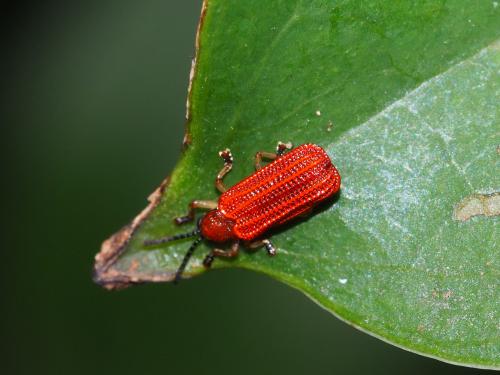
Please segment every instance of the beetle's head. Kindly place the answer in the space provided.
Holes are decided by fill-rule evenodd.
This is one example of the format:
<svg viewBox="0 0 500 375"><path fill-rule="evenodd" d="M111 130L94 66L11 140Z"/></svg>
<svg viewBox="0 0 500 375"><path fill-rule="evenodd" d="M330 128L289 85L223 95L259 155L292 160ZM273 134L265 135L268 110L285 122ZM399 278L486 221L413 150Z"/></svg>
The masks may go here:
<svg viewBox="0 0 500 375"><path fill-rule="evenodd" d="M225 217L219 210L215 209L210 211L201 218L198 222L198 228L200 232L202 237L207 239L211 241L223 243L235 238L234 237L233 229L234 225L234 221Z"/></svg>
<svg viewBox="0 0 500 375"><path fill-rule="evenodd" d="M234 238L233 231L234 223L232 220L225 218L221 212L217 210L210 211L198 220L196 228L190 232L162 238L144 241L144 245L148 246L166 243L182 239L196 237L184 257L184 258L175 275L174 282L175 284L179 281L186 266L195 249L200 243L204 239L216 242L225 242Z"/></svg>

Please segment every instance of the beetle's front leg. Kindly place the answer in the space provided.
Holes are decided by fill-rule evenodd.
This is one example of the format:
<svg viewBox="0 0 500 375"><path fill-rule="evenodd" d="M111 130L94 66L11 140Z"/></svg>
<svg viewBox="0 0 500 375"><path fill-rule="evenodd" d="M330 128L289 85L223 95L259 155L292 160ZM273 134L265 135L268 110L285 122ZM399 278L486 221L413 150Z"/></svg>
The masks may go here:
<svg viewBox="0 0 500 375"><path fill-rule="evenodd" d="M239 241L234 241L229 250L224 250L215 248L211 250L211 251L205 258L203 262L203 265L208 268L210 267L215 257L221 257L232 258L237 256L239 252L239 245L240 245Z"/></svg>
<svg viewBox="0 0 500 375"><path fill-rule="evenodd" d="M286 143L286 144L282 142L278 142L275 153L260 151L256 153L254 161L255 166L255 170L259 170L263 167L261 165L262 159L274 160L279 157L283 155L285 151L290 149L293 147L291 142Z"/></svg>
<svg viewBox="0 0 500 375"><path fill-rule="evenodd" d="M276 253L276 249L272 243L269 239L261 239L263 240L258 240L250 243L249 242L248 247L253 249L256 248L262 247L264 246L269 256L275 256L277 252Z"/></svg>
<svg viewBox="0 0 500 375"><path fill-rule="evenodd" d="M174 218L174 222L178 225L184 224L190 222L194 219L195 213L195 209L199 208L204 209L212 210L217 208L218 203L214 201L194 200L189 205L189 209L187 215Z"/></svg>

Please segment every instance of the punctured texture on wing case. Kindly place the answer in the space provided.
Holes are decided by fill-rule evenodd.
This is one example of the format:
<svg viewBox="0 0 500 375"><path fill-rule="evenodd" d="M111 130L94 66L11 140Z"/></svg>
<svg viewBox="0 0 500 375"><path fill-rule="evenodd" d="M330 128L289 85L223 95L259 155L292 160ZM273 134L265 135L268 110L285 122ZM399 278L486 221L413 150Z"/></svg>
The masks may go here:
<svg viewBox="0 0 500 375"><path fill-rule="evenodd" d="M220 196L218 208L226 217L235 221L234 232L241 240L252 240L257 238L272 226L283 223L310 209L319 202L327 198L339 190L340 186L340 176L326 152L319 146L312 144L304 144L292 150L283 156L275 160L231 188Z"/></svg>

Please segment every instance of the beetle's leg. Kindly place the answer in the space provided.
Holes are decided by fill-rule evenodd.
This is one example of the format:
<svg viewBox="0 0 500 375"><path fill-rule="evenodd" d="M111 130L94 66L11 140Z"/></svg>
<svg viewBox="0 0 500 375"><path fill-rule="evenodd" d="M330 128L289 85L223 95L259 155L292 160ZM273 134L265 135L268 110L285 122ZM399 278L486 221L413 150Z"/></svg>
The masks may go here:
<svg viewBox="0 0 500 375"><path fill-rule="evenodd" d="M209 210L218 208L217 207L217 202L213 201L194 200L189 204L189 208L188 212L186 216L176 217L173 221L178 225L184 224L190 222L194 219L195 213L195 209L200 208L205 209L209 209Z"/></svg>
<svg viewBox="0 0 500 375"><path fill-rule="evenodd" d="M240 245L239 241L234 241L229 250L223 250L215 248L211 250L211 251L205 258L203 262L203 265L208 268L210 267L215 257L221 257L232 258L237 256L239 252L239 245Z"/></svg>
<svg viewBox="0 0 500 375"><path fill-rule="evenodd" d="M257 152L255 156L255 169L259 171L262 167L261 165L262 159L265 159L274 160L279 157L283 155L286 150L292 148L292 144L289 142L286 144L282 142L278 142L276 149L276 153L267 152L261 151Z"/></svg>
<svg viewBox="0 0 500 375"><path fill-rule="evenodd" d="M280 141L279 141L276 148L276 154L278 157L283 155L286 151L287 150L289 150L293 148L292 142L284 143Z"/></svg>
<svg viewBox="0 0 500 375"><path fill-rule="evenodd" d="M268 152L260 151L256 153L255 158L255 170L259 170L262 168L261 163L263 158L271 160L275 160L277 158L277 154Z"/></svg>
<svg viewBox="0 0 500 375"><path fill-rule="evenodd" d="M232 169L233 159L231 152L228 148L224 150L219 152L219 156L224 159L224 165L223 167L218 174L216 178L215 184L218 190L222 193L223 193L228 190L227 189L223 183L223 179L226 174Z"/></svg>
<svg viewBox="0 0 500 375"><path fill-rule="evenodd" d="M264 246L269 256L273 256L276 255L276 249L272 243L269 239L262 239L264 240L259 240L249 243L248 246L250 248L256 248Z"/></svg>

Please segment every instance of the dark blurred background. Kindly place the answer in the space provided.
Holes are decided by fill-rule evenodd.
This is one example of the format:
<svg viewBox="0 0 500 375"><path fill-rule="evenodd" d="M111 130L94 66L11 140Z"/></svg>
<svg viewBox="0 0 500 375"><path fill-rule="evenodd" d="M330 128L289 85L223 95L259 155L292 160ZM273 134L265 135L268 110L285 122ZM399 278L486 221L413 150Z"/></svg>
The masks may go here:
<svg viewBox="0 0 500 375"><path fill-rule="evenodd" d="M136 287L118 292L108 292L91 283L91 266L102 241L127 222L146 205L146 197L172 169L180 153L183 134L186 91L201 1L119 0L56 1L2 2L1 109L3 168L1 184L4 196L2 222L2 355L0 367L3 374L147 374L159 373L268 374L350 374L443 373L472 374L480 371L458 367L408 353L355 330L327 313L300 293L265 276L239 270L216 271L176 286L164 284Z"/></svg>

